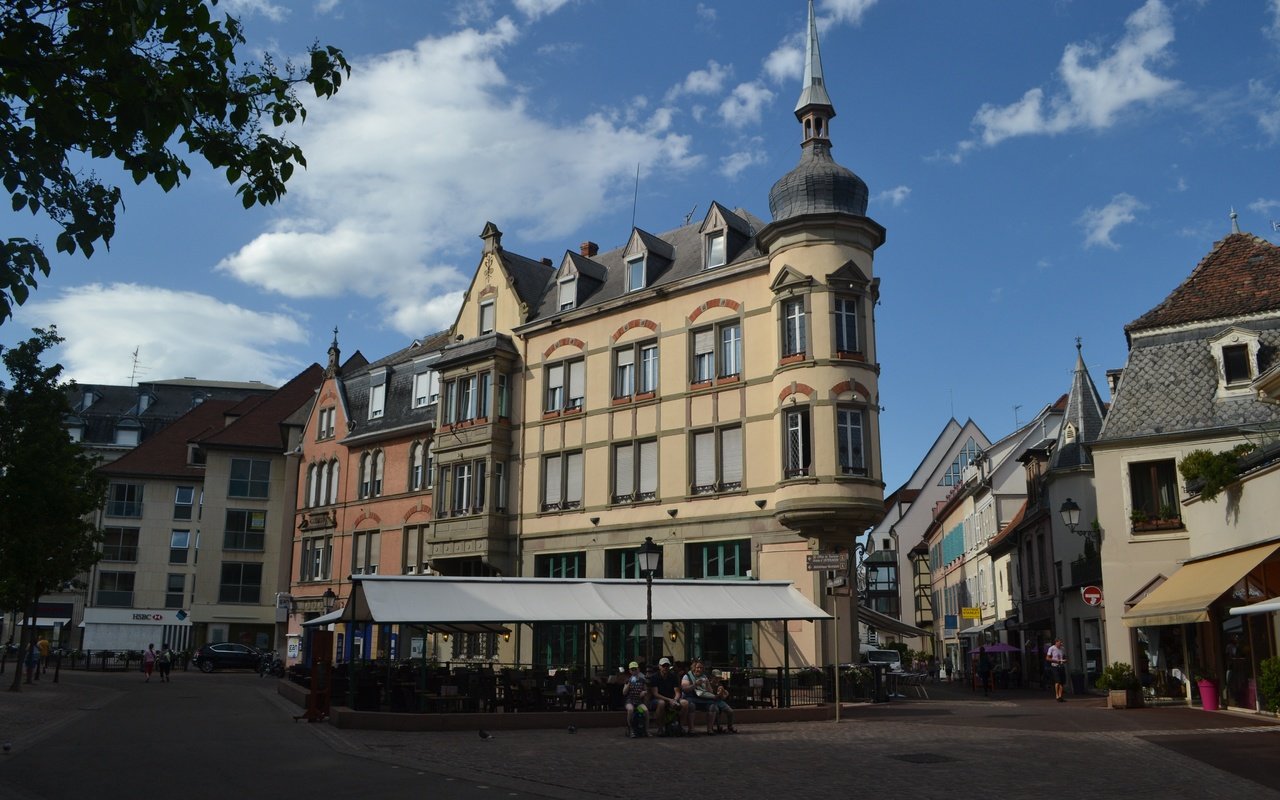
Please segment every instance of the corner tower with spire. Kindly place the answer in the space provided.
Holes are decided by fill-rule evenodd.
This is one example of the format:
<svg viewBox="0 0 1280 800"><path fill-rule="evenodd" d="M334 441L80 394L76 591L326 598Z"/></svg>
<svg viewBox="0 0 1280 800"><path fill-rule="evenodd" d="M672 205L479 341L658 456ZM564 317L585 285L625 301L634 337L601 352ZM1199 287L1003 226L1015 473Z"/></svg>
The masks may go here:
<svg viewBox="0 0 1280 800"><path fill-rule="evenodd" d="M800 163L776 182L768 195L772 221L758 233L757 241L769 260L772 303L779 330L779 348L773 374L775 411L783 436L784 462L787 467L778 486L775 518L783 525L826 549L849 547L883 516L883 488L879 434L878 364L874 316L880 283L873 273L874 252L885 240L885 229L867 216L868 187L862 179L832 158L831 121L836 115L824 77L813 1L809 2L804 82L794 112L801 127ZM805 443L835 440L835 449Z"/></svg>

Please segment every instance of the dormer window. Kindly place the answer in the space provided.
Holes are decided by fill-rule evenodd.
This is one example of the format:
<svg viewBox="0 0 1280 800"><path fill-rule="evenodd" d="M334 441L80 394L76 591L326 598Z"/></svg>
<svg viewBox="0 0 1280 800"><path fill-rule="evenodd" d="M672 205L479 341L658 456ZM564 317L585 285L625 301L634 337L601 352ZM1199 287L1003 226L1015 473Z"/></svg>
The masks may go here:
<svg viewBox="0 0 1280 800"><path fill-rule="evenodd" d="M369 410L368 415L369 419L377 419L383 416L385 407L386 383L387 374L385 370L370 375L369 398L368 396Z"/></svg>
<svg viewBox="0 0 1280 800"><path fill-rule="evenodd" d="M576 276L570 276L560 280L558 288L558 308L562 311L573 309L576 305L577 291L577 281Z"/></svg>
<svg viewBox="0 0 1280 800"><path fill-rule="evenodd" d="M148 410L153 401L153 397L149 393L143 392L139 394L137 409L137 413L141 414Z"/></svg>
<svg viewBox="0 0 1280 800"><path fill-rule="evenodd" d="M493 332L495 328L495 301L491 300L480 303L480 335L484 335Z"/></svg>
<svg viewBox="0 0 1280 800"><path fill-rule="evenodd" d="M706 269L722 266L726 263L726 245L725 234L722 230L706 235L705 264Z"/></svg>
<svg viewBox="0 0 1280 800"><path fill-rule="evenodd" d="M1208 341L1217 366L1218 387L1217 394L1219 398L1251 395L1250 384L1257 376L1258 352L1260 345L1258 332L1241 328L1231 327Z"/></svg>
<svg viewBox="0 0 1280 800"><path fill-rule="evenodd" d="M645 258L642 256L628 261L626 266L627 272L627 292L639 290L645 288Z"/></svg>
<svg viewBox="0 0 1280 800"><path fill-rule="evenodd" d="M115 445L133 447L139 445L141 429L139 424L133 420L126 419L119 422L116 427L115 434Z"/></svg>
<svg viewBox="0 0 1280 800"><path fill-rule="evenodd" d="M429 366L431 360L425 359L420 359L414 362L413 407L420 408L436 403L439 398L440 386L439 373Z"/></svg>

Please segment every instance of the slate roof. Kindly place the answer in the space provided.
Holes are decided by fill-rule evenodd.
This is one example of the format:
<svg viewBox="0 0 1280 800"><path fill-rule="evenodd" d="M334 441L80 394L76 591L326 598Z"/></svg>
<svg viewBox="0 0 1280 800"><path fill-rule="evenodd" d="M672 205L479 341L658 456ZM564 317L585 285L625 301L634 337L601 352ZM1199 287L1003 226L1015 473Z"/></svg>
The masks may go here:
<svg viewBox="0 0 1280 800"><path fill-rule="evenodd" d="M765 226L764 222L743 209L735 209L724 217L729 228L740 233L750 232L745 238L726 237L728 246L739 245L726 253L727 265L709 270L704 270L702 219L657 235L640 231L642 241L660 240L663 247L654 250L658 256L671 259L671 263L656 274L650 273L647 286L636 295L647 296L647 289L671 284L700 273L710 274L734 265L760 258L762 254L756 245L754 234ZM592 307L626 295L625 245L599 254L589 260L599 267L594 273L604 275L603 283L594 284L589 295L580 291L578 308ZM565 313L560 310L558 292L554 281L548 280L538 301L529 305L533 311L529 320L550 318ZM580 254L573 260L582 272L582 258Z"/></svg>
<svg viewBox="0 0 1280 800"><path fill-rule="evenodd" d="M117 424L124 419L136 420L140 427L140 441L145 441L202 402L213 400L237 401L250 396L264 396L274 391L274 387L262 383L205 381L185 378L141 383L135 386L78 383L73 391L68 392L68 401L74 413L66 422L83 425L81 441L85 446L114 445ZM139 396L145 391L153 398L148 408L138 415ZM93 392L95 399L89 407L80 409L86 392Z"/></svg>
<svg viewBox="0 0 1280 800"><path fill-rule="evenodd" d="M1106 407L1101 398L1084 362L1079 344L1077 347L1077 359L1073 375L1072 385L1067 397L1063 422L1059 430L1057 443L1050 460L1049 469L1065 469L1091 465L1093 461L1086 445L1096 440L1100 434L1106 413ZM1068 443L1065 437L1068 424L1076 429L1076 439Z"/></svg>
<svg viewBox="0 0 1280 800"><path fill-rule="evenodd" d="M270 396L263 398L253 398L252 407L232 410L242 412L234 423L199 438L200 443L207 447L242 449L261 449L279 452L288 444L281 425L296 413L299 408L309 404L324 379L324 368L314 363Z"/></svg>
<svg viewBox="0 0 1280 800"><path fill-rule="evenodd" d="M349 372L345 366L340 382L346 401L348 433L343 442L375 436L379 433L411 427L435 424L436 405L413 408L414 361L438 353L449 340L447 331L441 331L421 338L402 349ZM369 420L368 391L371 374L383 368L388 370L383 416Z"/></svg>
<svg viewBox="0 0 1280 800"><path fill-rule="evenodd" d="M204 435L218 431L223 427L224 415L239 403L232 400L209 400L191 409L185 414L116 460L99 468L99 472L110 477L144 476L203 481L204 467L188 464L188 443Z"/></svg>
<svg viewBox="0 0 1280 800"><path fill-rule="evenodd" d="M1192 272L1164 301L1125 327L1127 335L1142 330L1200 321L1225 319L1262 312L1280 310L1280 248L1264 239L1249 234L1233 233L1217 243Z"/></svg>

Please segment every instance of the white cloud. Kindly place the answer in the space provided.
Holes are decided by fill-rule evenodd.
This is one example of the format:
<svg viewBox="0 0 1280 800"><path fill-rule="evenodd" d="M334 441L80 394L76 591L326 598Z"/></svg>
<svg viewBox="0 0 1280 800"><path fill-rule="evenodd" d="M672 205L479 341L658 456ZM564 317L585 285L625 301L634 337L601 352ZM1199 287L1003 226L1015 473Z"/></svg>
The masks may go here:
<svg viewBox="0 0 1280 800"><path fill-rule="evenodd" d="M701 21L708 24L717 22L718 14L716 9L708 6L702 3L698 3L695 10L696 14Z"/></svg>
<svg viewBox="0 0 1280 800"><path fill-rule="evenodd" d="M877 203L883 203L895 207L901 206L909 197L911 193L911 189L903 184L890 189L884 190L876 194L873 200Z"/></svg>
<svg viewBox="0 0 1280 800"><path fill-rule="evenodd" d="M763 138L753 137L740 145L737 150L721 158L719 171L721 175L731 179L736 177L749 167L768 163L768 156L764 148Z"/></svg>
<svg viewBox="0 0 1280 800"><path fill-rule="evenodd" d="M1275 143L1280 140L1280 93L1274 92L1264 83L1258 80L1250 80L1248 86L1248 94L1251 111L1256 115L1259 127L1267 136L1270 143ZM1275 1L1280 4L1280 0Z"/></svg>
<svg viewBox="0 0 1280 800"><path fill-rule="evenodd" d="M495 12L494 8L495 0L460 0L454 8L453 17L454 24L460 27L486 23L493 18Z"/></svg>
<svg viewBox="0 0 1280 800"><path fill-rule="evenodd" d="M706 69L695 70L690 72L681 83L668 90L666 97L668 103L684 95L694 95L717 94L723 90L724 83L732 74L732 67L720 64L713 60L709 60Z"/></svg>
<svg viewBox="0 0 1280 800"><path fill-rule="evenodd" d="M1167 8L1158 0L1149 0L1127 19L1125 34L1106 56L1102 56L1098 45L1092 42L1068 44L1057 70L1063 86L1062 91L1048 96L1042 87L1030 88L1018 101L1003 107L985 104L976 112L973 123L978 133L978 139L960 143L954 161L979 144L990 147L1010 138L1029 135L1053 135L1076 130L1101 130L1112 126L1124 111L1137 104L1149 104L1176 91L1178 81L1157 75L1152 68L1170 60L1169 47L1174 39L1174 30Z"/></svg>
<svg viewBox="0 0 1280 800"><path fill-rule="evenodd" d="M86 383L127 384L132 368L132 353L136 348L144 379L157 380L190 376L208 379L260 380L276 386L293 377L303 366L277 355L282 346L304 343L308 337L299 321L283 314L256 312L203 294L125 283L105 285L93 284L65 290L51 299L41 298L20 308L13 323L29 327L46 327L53 319L65 341L59 348L58 359L64 366L68 377Z"/></svg>
<svg viewBox="0 0 1280 800"><path fill-rule="evenodd" d="M860 24L863 14L876 4L877 0L824 0L821 5L821 9L825 16L829 16L833 22L840 23Z"/></svg>
<svg viewBox="0 0 1280 800"><path fill-rule="evenodd" d="M1270 10L1271 20L1269 26L1263 29L1264 33L1278 44L1280 44L1280 0L1270 0Z"/></svg>
<svg viewBox="0 0 1280 800"><path fill-rule="evenodd" d="M1248 209L1262 215L1269 215L1274 209L1280 209L1280 200L1274 199L1259 198L1247 206Z"/></svg>
<svg viewBox="0 0 1280 800"><path fill-rule="evenodd" d="M718 111L722 120L732 127L741 127L759 122L765 105L772 100L775 94L761 83L756 81L739 84L721 104Z"/></svg>
<svg viewBox="0 0 1280 800"><path fill-rule="evenodd" d="M464 30L356 64L343 91L311 112L306 123L290 133L308 155L309 168L295 175L274 226L219 262L218 269L246 283L289 297L363 296L382 303L377 313L410 337L452 323L454 311L432 301L462 289L478 257L477 234L487 218L509 233L537 238L562 237L630 199L637 162L644 171L689 169L700 161L690 153L690 138L672 131L673 110L634 98L626 108L602 110L581 119L556 124L539 118L497 62L519 33L506 17L484 31Z"/></svg>
<svg viewBox="0 0 1280 800"><path fill-rule="evenodd" d="M1088 207L1077 221L1086 231L1084 247L1099 246L1114 249L1120 248L1111 238L1112 233L1121 225L1135 222L1137 211L1147 209L1146 205L1127 193L1121 193L1114 196L1108 204L1101 208Z"/></svg>
<svg viewBox="0 0 1280 800"><path fill-rule="evenodd" d="M230 16L240 19L256 15L264 17L274 22L283 22L289 15L291 10L286 7L278 5L267 0L224 0L216 9L223 11Z"/></svg>
<svg viewBox="0 0 1280 800"><path fill-rule="evenodd" d="M541 17L554 13L569 2L569 0L514 0L514 6L530 20L535 20Z"/></svg>
<svg viewBox="0 0 1280 800"><path fill-rule="evenodd" d="M776 83L784 83L798 80L802 77L804 69L804 46L802 37L793 37L793 39L779 46L768 55L764 61L763 70L770 80Z"/></svg>

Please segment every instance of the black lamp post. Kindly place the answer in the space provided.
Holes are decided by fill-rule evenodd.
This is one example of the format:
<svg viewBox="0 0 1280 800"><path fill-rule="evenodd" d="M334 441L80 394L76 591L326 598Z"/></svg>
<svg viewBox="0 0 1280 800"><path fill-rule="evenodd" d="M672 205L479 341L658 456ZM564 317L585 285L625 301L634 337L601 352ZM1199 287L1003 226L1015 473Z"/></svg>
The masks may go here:
<svg viewBox="0 0 1280 800"><path fill-rule="evenodd" d="M659 566L661 551L651 537L646 537L644 542L638 550L637 561L638 567L645 577L647 586L646 635L646 668L651 667L653 663L652 608L652 586L653 576Z"/></svg>
<svg viewBox="0 0 1280 800"><path fill-rule="evenodd" d="M322 596L323 607L326 614L332 611L335 605L337 597L331 587L326 589Z"/></svg>
<svg viewBox="0 0 1280 800"><path fill-rule="evenodd" d="M1060 508L1060 515L1065 525L1074 533L1079 522L1081 509L1071 498L1067 498Z"/></svg>

